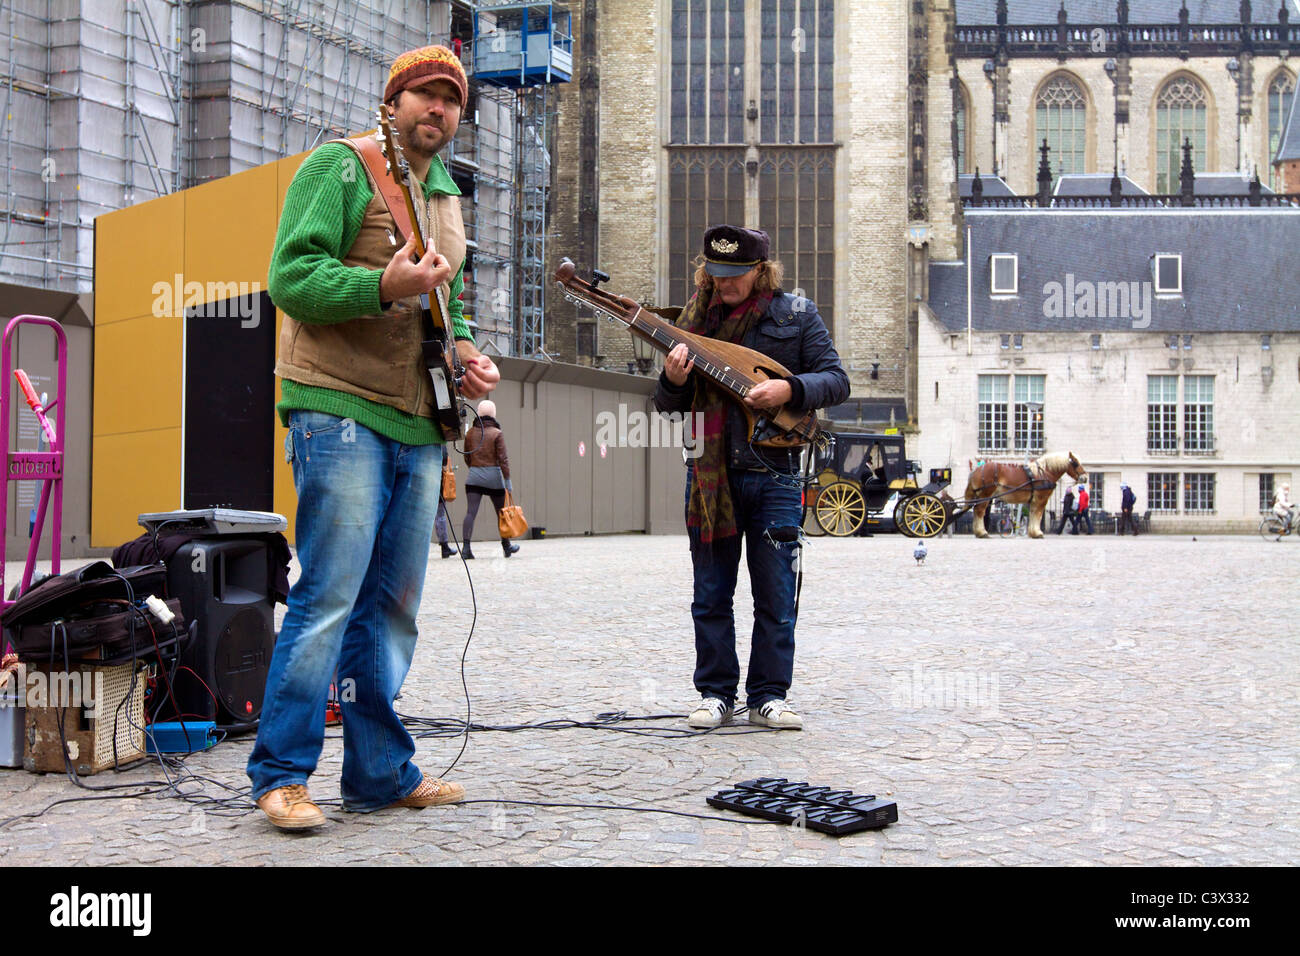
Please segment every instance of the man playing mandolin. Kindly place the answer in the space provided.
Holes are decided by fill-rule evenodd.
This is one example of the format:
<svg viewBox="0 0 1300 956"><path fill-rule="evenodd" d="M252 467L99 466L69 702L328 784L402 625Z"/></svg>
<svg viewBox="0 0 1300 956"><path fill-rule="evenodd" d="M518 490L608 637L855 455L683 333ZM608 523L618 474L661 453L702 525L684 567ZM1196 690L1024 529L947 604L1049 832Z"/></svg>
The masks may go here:
<svg viewBox="0 0 1300 956"><path fill-rule="evenodd" d="M801 489L798 480L798 455L755 449L743 410L697 371L687 342L668 351L654 400L660 412L697 412L693 419L703 424L702 453L687 467L686 514L694 570L695 686L703 698L688 717L689 726L707 730L721 725L733 714L739 680L733 600L744 538L755 608L746 693L750 722L775 728L802 729L802 719L785 700L793 677L797 561L800 553ZM789 377L767 379L749 388L743 402L755 411L785 406L797 413L842 403L851 389L826 326L811 301L781 292L782 266L768 259L769 241L765 232L721 224L705 231L703 254L694 277L696 291L675 323L681 329L755 350L789 370Z"/></svg>
<svg viewBox="0 0 1300 956"><path fill-rule="evenodd" d="M345 809L366 812L393 806L422 807L459 801L464 787L424 776L413 762L415 744L392 707L414 654L420 603L440 489L444 444L434 405L448 406L446 377L431 376L421 344L427 335L420 295L446 293L444 324L452 329L463 374L459 392L470 399L484 396L499 380L499 371L474 346L460 303L465 242L456 187L436 154L454 138L467 94L466 73L452 51L434 45L400 55L391 70L383 99L414 179L424 188L414 199L428 249L417 259L415 235L397 236L396 221L364 162L361 140L327 142L306 158L287 191L269 272L269 294L285 314L276 369L283 382L278 412L289 431L286 447L298 497L296 541L301 573L289 596L287 612L270 667L258 737L248 765L253 797L277 828L306 829L326 823L305 787L322 749L327 694L336 670L343 715L344 753L341 790Z"/></svg>

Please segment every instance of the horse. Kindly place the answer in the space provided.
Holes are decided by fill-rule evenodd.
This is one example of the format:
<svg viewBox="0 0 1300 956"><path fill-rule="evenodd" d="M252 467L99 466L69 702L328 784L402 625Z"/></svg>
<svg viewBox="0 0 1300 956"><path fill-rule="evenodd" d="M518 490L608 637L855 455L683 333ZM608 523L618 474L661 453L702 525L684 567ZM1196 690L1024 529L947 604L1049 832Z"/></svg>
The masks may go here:
<svg viewBox="0 0 1300 956"><path fill-rule="evenodd" d="M1030 503L1028 535L1032 538L1043 538L1041 526L1044 509L1062 475L1067 474L1079 482L1086 481L1087 475L1074 453L1047 453L1028 465L996 462L986 462L973 469L967 483L962 507L954 513L954 517L974 508L974 533L977 538L987 538L988 533L984 526L984 518L994 498L1011 504Z"/></svg>

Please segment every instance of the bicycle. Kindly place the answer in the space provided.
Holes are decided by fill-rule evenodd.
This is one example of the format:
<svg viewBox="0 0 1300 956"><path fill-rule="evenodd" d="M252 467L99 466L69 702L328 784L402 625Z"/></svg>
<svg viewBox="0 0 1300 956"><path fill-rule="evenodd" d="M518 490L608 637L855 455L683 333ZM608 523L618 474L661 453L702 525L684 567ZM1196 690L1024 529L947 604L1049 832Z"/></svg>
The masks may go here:
<svg viewBox="0 0 1300 956"><path fill-rule="evenodd" d="M1014 536L1027 536L1029 522L1022 505L1015 508L1001 510L995 522L995 528L998 534L1004 538Z"/></svg>
<svg viewBox="0 0 1300 956"><path fill-rule="evenodd" d="M1300 529L1297 520L1300 513L1293 504L1288 511L1288 518L1284 519L1274 514L1270 513L1263 518L1259 526L1259 532L1265 540L1278 540Z"/></svg>

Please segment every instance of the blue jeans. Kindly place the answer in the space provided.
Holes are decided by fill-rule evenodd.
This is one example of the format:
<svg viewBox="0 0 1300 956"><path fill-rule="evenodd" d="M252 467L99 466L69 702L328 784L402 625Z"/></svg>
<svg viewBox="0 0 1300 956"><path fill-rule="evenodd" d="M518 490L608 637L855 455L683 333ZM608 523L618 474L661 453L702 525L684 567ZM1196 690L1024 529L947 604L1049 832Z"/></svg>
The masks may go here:
<svg viewBox="0 0 1300 956"><path fill-rule="evenodd" d="M693 549L694 599L692 604L696 649L695 687L699 693L733 704L737 696L739 676L733 603L743 538L754 601L754 621L746 686L747 706L755 710L771 699L785 699L793 677L796 573L800 552L801 491L783 486L765 472L729 471L738 534ZM686 497L688 504L693 473L688 469Z"/></svg>
<svg viewBox="0 0 1300 956"><path fill-rule="evenodd" d="M322 748L327 694L336 672L343 719L344 755L341 789L345 809L365 812L383 808L415 791L423 776L413 762L414 742L394 711L393 702L410 667L417 636L416 624L441 486L442 445L407 446L386 438L353 421L312 411L293 411L285 450L291 461L297 495L296 549L301 573L288 598L288 608L271 663L257 740L247 766L255 799L277 787L305 783L315 769Z"/></svg>

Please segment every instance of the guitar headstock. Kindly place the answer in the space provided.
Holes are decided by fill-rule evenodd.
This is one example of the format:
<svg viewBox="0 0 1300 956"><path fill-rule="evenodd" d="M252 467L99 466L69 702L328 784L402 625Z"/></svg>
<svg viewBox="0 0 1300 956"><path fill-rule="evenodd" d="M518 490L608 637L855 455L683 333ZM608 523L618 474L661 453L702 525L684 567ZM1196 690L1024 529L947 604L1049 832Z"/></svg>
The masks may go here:
<svg viewBox="0 0 1300 956"><path fill-rule="evenodd" d="M399 185L406 186L406 180L409 173L409 164L404 155L399 135L393 127L391 120L385 107L380 106L377 111L377 128L375 136L386 159L388 172Z"/></svg>
<svg viewBox="0 0 1300 956"><path fill-rule="evenodd" d="M609 280L609 275L593 269L593 278L590 282L577 276L575 264L566 257L562 259L554 274L554 278L560 286L564 296L571 301L581 303L610 318L629 325L639 310L638 304L628 297L615 295L598 287L601 282Z"/></svg>

